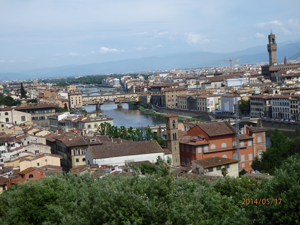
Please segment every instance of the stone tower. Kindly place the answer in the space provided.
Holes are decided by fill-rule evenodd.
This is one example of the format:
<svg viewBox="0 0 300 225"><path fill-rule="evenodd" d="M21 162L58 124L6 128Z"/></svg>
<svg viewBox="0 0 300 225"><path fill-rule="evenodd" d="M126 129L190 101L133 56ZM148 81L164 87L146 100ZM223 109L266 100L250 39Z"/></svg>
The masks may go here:
<svg viewBox="0 0 300 225"><path fill-rule="evenodd" d="M284 65L287 65L287 60L285 55L284 60Z"/></svg>
<svg viewBox="0 0 300 225"><path fill-rule="evenodd" d="M274 65L278 62L276 62L276 58L277 44L275 38L275 33L274 35L271 31L271 33L272 34L268 35L268 38L269 42L267 46L269 54L269 65Z"/></svg>
<svg viewBox="0 0 300 225"><path fill-rule="evenodd" d="M172 114L172 113L165 116L167 133L167 147L172 153L172 162L173 166L180 166L180 152L179 147L178 128L178 115Z"/></svg>

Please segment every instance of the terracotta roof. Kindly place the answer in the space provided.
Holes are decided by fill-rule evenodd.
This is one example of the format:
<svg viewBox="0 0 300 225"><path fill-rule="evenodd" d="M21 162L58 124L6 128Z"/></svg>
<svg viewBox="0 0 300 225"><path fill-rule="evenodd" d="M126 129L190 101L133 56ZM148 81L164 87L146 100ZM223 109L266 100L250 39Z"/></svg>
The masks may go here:
<svg viewBox="0 0 300 225"><path fill-rule="evenodd" d="M206 168L218 166L228 164L237 163L240 161L238 160L231 159L220 157L212 157L204 159L191 161L194 163L204 168Z"/></svg>
<svg viewBox="0 0 300 225"><path fill-rule="evenodd" d="M162 90L162 92L173 91L184 91L188 89L182 88L166 88Z"/></svg>
<svg viewBox="0 0 300 225"><path fill-rule="evenodd" d="M241 139L239 140L252 139L254 138L252 137L247 134L240 134L239 138Z"/></svg>
<svg viewBox="0 0 300 225"><path fill-rule="evenodd" d="M165 118L174 117L178 117L178 115L171 113L168 114L164 116Z"/></svg>
<svg viewBox="0 0 300 225"><path fill-rule="evenodd" d="M6 182L9 180L6 178L1 176L0 179L0 185L6 185Z"/></svg>
<svg viewBox="0 0 300 225"><path fill-rule="evenodd" d="M226 121L225 122L207 123L203 123L197 124L203 131L211 137L214 136L219 136L224 135L235 134L235 129L231 124Z"/></svg>
<svg viewBox="0 0 300 225"><path fill-rule="evenodd" d="M101 143L100 140L96 137L84 136L77 134L68 134L64 133L59 137L57 139L63 142L66 146L70 147L77 146L98 145L102 144ZM91 141L94 140L96 141Z"/></svg>
<svg viewBox="0 0 300 225"><path fill-rule="evenodd" d="M106 158L124 156L134 155L145 154L157 153L164 152L164 151L156 141L145 141L141 142L130 142L118 144L107 144L103 145L89 146L88 148L91 153L92 157L95 159Z"/></svg>
<svg viewBox="0 0 300 225"><path fill-rule="evenodd" d="M35 170L35 168L31 167L29 168L28 168L18 173L21 175L24 175L31 172Z"/></svg>

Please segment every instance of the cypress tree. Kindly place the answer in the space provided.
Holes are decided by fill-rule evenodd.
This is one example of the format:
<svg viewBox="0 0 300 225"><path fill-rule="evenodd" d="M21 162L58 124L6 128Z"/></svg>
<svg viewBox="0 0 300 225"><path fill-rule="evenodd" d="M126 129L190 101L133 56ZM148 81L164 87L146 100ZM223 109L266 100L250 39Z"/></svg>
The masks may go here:
<svg viewBox="0 0 300 225"><path fill-rule="evenodd" d="M26 99L27 98L25 88L24 90L23 83L21 83L21 98L25 98Z"/></svg>

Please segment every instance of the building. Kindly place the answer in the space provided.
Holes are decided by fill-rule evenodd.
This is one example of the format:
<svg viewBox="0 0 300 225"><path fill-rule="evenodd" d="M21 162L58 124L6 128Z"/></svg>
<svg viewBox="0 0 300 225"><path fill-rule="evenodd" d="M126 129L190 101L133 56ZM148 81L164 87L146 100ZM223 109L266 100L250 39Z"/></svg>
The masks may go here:
<svg viewBox="0 0 300 225"><path fill-rule="evenodd" d="M176 115L171 113L165 116L167 135L166 142L166 146L172 153L172 162L174 166L180 166L180 160L179 145L178 126L178 115Z"/></svg>
<svg viewBox="0 0 300 225"><path fill-rule="evenodd" d="M237 177L239 176L239 172L238 165L239 160L230 159L221 157L210 157L212 158L208 158L197 160L192 161L192 169L195 174L198 174L210 176L222 176L222 171L221 173L222 168L226 168L228 173L227 176L233 177Z"/></svg>
<svg viewBox="0 0 300 225"><path fill-rule="evenodd" d="M272 82L276 82L280 84L284 82L282 76L283 72L281 71L287 71L293 69L298 69L300 66L300 64L288 64L285 59L283 64L278 64L277 61L276 56L277 46L275 34L271 33L268 37L268 43L267 47L269 54L269 65L265 65L261 67L262 73L265 77L270 79Z"/></svg>
<svg viewBox="0 0 300 225"><path fill-rule="evenodd" d="M250 115L254 117L263 117L272 118L272 97L269 95L254 95L250 97Z"/></svg>
<svg viewBox="0 0 300 225"><path fill-rule="evenodd" d="M96 136L83 136L79 134L69 134L65 133L59 136L53 137L51 137L55 139L55 148L52 153L62 155L63 157L61 161L61 165L65 171L75 167L85 165L86 163L86 158L85 153L86 155L87 148L96 145L100 145L101 143L100 139Z"/></svg>
<svg viewBox="0 0 300 225"><path fill-rule="evenodd" d="M272 105L272 118L277 119L290 119L290 100L291 96L289 95L275 95L271 97Z"/></svg>
<svg viewBox="0 0 300 225"><path fill-rule="evenodd" d="M53 166L60 167L61 165L61 159L64 158L60 155L50 154L40 154L35 157L31 159L25 158L21 159L19 162L20 171L22 171L28 168L33 167L38 168L50 165Z"/></svg>
<svg viewBox="0 0 300 225"><path fill-rule="evenodd" d="M177 108L178 103L177 96L181 95L186 93L186 89L184 88L167 88L162 90L162 106L169 108Z"/></svg>
<svg viewBox="0 0 300 225"><path fill-rule="evenodd" d="M81 108L83 104L82 101L82 92L78 89L74 89L76 90L71 90L69 93L69 107L72 108Z"/></svg>
<svg viewBox="0 0 300 225"><path fill-rule="evenodd" d="M42 127L48 127L50 124L49 117L55 114L55 108L59 105L55 104L37 103L27 103L16 107L15 110L24 112L32 114L31 115L31 121L35 124Z"/></svg>
<svg viewBox="0 0 300 225"><path fill-rule="evenodd" d="M122 166L132 162L149 161L155 163L158 157L161 157L162 159L166 159L166 155L165 152L156 141L145 141L139 142L129 141L123 140L123 142L115 143L104 143L101 145L89 146L86 153L86 161L87 165L94 165L98 164L99 166L104 165L113 165Z"/></svg>
<svg viewBox="0 0 300 225"><path fill-rule="evenodd" d="M0 120L1 122L17 124L18 125L22 124L26 122L31 121L31 114L29 113L15 110L16 107L7 107L1 106L0 109Z"/></svg>
<svg viewBox="0 0 300 225"><path fill-rule="evenodd" d="M227 122L202 123L198 123L179 138L181 165L190 167L192 161L213 157L220 157L238 160L236 136L235 135L235 128ZM252 162L255 157L260 157L262 153L266 148L265 130L260 128L245 125L240 136L240 161L241 165L240 169L252 170L251 165Z"/></svg>
<svg viewBox="0 0 300 225"><path fill-rule="evenodd" d="M226 95L222 95L221 98L221 111L224 112L231 113L235 113L235 105L236 105L239 103L237 102L241 100L241 97L239 96L236 97L234 94L230 94Z"/></svg>

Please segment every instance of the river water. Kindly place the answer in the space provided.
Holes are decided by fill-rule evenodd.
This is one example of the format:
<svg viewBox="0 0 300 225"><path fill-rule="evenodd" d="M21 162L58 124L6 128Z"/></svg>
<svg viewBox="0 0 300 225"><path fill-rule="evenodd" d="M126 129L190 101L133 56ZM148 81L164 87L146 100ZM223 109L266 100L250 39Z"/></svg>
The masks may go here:
<svg viewBox="0 0 300 225"><path fill-rule="evenodd" d="M155 125L162 124L166 123L163 117L154 116L142 114L141 112L136 109L129 109L129 107L127 103L123 104L123 108L118 108L117 105L112 102L111 104L106 104L101 106L101 110L103 115L106 115L114 119L113 122L114 125L119 127L120 126L138 128L150 125ZM288 138L293 139L297 137L300 137L300 133L298 133L294 131L281 131L284 135L290 137ZM266 131L266 141L267 147L270 143L270 139L273 132L274 131L270 129ZM92 112L96 110L95 106L90 105L92 106L84 106L84 107L87 111L88 112Z"/></svg>

